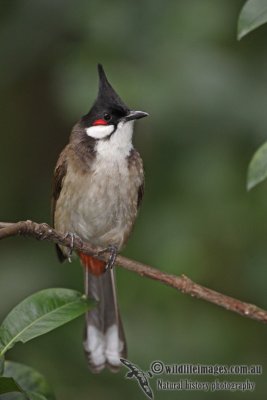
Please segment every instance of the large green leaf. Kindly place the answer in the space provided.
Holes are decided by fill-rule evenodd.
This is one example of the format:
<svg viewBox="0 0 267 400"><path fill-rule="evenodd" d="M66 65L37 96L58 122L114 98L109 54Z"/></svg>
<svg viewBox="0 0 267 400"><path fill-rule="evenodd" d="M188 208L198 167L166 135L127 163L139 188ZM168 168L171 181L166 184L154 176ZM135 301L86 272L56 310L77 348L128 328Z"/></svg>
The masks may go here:
<svg viewBox="0 0 267 400"><path fill-rule="evenodd" d="M247 189L249 190L265 179L267 178L267 142L266 142L257 150L252 159L250 163L248 168Z"/></svg>
<svg viewBox="0 0 267 400"><path fill-rule="evenodd" d="M0 355L2 355L16 343L20 341L24 343L36 337L46 333L72 320L85 312L94 304L76 291L68 289L59 289L45 289L30 296L16 306L7 316L0 327Z"/></svg>
<svg viewBox="0 0 267 400"><path fill-rule="evenodd" d="M240 13L238 21L238 38L239 40L249 33L263 24L267 22L267 0L248 0L243 7Z"/></svg>
<svg viewBox="0 0 267 400"><path fill-rule="evenodd" d="M24 392L16 383L12 378L0 378L0 396L1 400L48 400L46 397L38 393L32 392Z"/></svg>
<svg viewBox="0 0 267 400"><path fill-rule="evenodd" d="M23 392L23 390L15 381L12 377L0 377L0 395L7 393L14 392Z"/></svg>
<svg viewBox="0 0 267 400"><path fill-rule="evenodd" d="M43 397L49 400L55 400L55 397L51 388L44 376L37 371L32 368L22 364L16 362L6 361L4 369L4 377L13 377L22 389L27 393L27 397L32 400L36 398L36 400Z"/></svg>

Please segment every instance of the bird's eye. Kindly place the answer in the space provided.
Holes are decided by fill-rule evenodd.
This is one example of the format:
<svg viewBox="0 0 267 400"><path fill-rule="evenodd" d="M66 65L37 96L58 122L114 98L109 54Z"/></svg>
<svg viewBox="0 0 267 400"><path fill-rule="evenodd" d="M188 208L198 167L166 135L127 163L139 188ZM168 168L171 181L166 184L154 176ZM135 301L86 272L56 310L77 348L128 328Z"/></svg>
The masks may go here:
<svg viewBox="0 0 267 400"><path fill-rule="evenodd" d="M105 113L104 116L105 121L109 121L111 119L111 115L109 113Z"/></svg>

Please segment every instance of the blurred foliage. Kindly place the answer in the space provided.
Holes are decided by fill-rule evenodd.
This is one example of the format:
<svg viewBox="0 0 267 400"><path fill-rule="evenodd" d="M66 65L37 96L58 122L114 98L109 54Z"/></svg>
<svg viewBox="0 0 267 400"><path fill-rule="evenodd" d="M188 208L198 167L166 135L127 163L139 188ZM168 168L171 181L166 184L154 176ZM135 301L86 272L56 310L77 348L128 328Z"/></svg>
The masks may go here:
<svg viewBox="0 0 267 400"><path fill-rule="evenodd" d="M267 175L267 143L264 143L256 152L253 156L253 157L249 165L248 172L247 186L248 190L249 190L255 186L259 183L266 179Z"/></svg>
<svg viewBox="0 0 267 400"><path fill-rule="evenodd" d="M253 153L267 137L266 88L267 72L266 25L240 41L236 42L236 23L243 1L221 0L166 0L123 1L47 0L1 1L0 23L1 146L0 151L1 187L1 219L8 221L28 219L49 222L51 178L58 154L67 142L71 126L88 110L96 95L97 87L96 62L102 62L113 85L128 105L148 111L151 117L137 123L135 143L144 160L146 171L146 190L144 202L134 231L124 254L151 264L171 273L185 274L200 283L238 298L267 307L266 289L267 185L263 184L251 193L246 193L246 169ZM264 376L250 377L258 385L255 393L225 393L183 392L184 399L230 398L265 398L267 388L265 347L266 343L266 326L181 294L164 286L118 269L118 286L121 309L128 341L129 359L145 370L155 358L171 363L263 364ZM86 399L130 399L143 398L136 382L124 379L125 369L115 375L105 372L94 376L88 371L82 348L83 323L81 319L8 352L12 360L21 360L41 371L52 385L59 400ZM19 301L36 290L48 287L67 287L82 290L82 270L78 263L59 265L52 244L12 238L1 243L0 312L2 318ZM157 391L156 399L173 399L178 393Z"/></svg>
<svg viewBox="0 0 267 400"><path fill-rule="evenodd" d="M4 377L13 377L20 387L24 392L24 394L13 393L9 393L4 396L2 396L3 400L25 400L26 396L28 400L36 400L40 399L49 400L55 400L53 392L51 388L44 377L40 373L33 369L27 366L20 363L8 361L5 364Z"/></svg>
<svg viewBox="0 0 267 400"><path fill-rule="evenodd" d="M266 0L248 0L244 5L240 13L238 21L238 39L240 39L255 29L267 22L267 4Z"/></svg>
<svg viewBox="0 0 267 400"><path fill-rule="evenodd" d="M255 29L267 22L267 0L248 0L243 7L240 13L238 21L238 38L240 39ZM247 185L248 191L259 183L266 179L267 175L267 143L264 143L256 152L253 157L249 165L248 172Z"/></svg>
<svg viewBox="0 0 267 400"><path fill-rule="evenodd" d="M2 377L1 375L0 380L0 396L4 399L7 395L8 397L11 392L18 392L23 393L23 392L22 388L18 385L12 377ZM22 396L24 396L23 394ZM25 400L25 397L24 398Z"/></svg>

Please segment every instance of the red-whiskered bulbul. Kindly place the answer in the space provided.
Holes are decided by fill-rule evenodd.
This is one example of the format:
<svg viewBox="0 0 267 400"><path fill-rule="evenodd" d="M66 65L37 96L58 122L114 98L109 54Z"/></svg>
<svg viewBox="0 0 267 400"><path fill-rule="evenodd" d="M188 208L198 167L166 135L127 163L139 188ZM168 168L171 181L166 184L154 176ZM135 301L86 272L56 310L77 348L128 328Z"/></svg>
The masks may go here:
<svg viewBox="0 0 267 400"><path fill-rule="evenodd" d="M63 233L79 236L82 240L87 241L98 248L111 249L113 256L115 251L120 251L127 240L132 229L143 194L144 188L144 176L142 159L133 146L132 139L134 120L147 116L145 112L132 110L127 107L117 94L108 81L102 65L98 65L99 83L98 97L89 112L79 120L72 130L69 143L60 154L54 173L53 198L53 223L56 230ZM114 270L106 267L105 263L82 253L78 254L85 271L85 290L88 297L98 301L98 306L86 314L86 325L84 343L84 348L88 358L90 368L94 372L99 372L106 366L115 371L120 367L120 357L126 358L126 343L118 307L115 284ZM57 245L57 251L60 261L64 261L69 255L69 249Z"/></svg>

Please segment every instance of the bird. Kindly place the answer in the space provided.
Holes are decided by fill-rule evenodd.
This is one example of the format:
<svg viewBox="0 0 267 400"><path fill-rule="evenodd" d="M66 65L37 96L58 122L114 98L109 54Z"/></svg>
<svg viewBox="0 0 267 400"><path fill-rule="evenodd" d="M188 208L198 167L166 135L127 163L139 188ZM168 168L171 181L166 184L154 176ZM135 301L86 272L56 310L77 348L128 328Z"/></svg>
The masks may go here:
<svg viewBox="0 0 267 400"><path fill-rule="evenodd" d="M146 395L148 397L152 399L154 398L153 391L149 383L149 379L153 377L153 373L150 371L145 372L141 370L138 366L132 363L128 360L121 358L121 361L129 370L125 377L128 379L135 378L137 381L140 387Z"/></svg>
<svg viewBox="0 0 267 400"><path fill-rule="evenodd" d="M55 168L53 180L52 209L53 227L59 232L88 242L95 248L111 252L108 264L79 251L78 256L84 268L85 292L87 297L96 300L97 306L87 312L83 345L90 369L95 374L106 368L116 373L121 365L120 357L127 358L127 349L125 336L120 314L116 292L115 272L113 266L117 254L125 245L133 228L144 192L144 172L142 159L132 142L134 122L149 115L145 112L133 110L124 103L109 82L102 64L97 64L99 84L97 97L88 113L80 118L71 131L69 142L60 154ZM60 263L70 258L70 248L55 245Z"/></svg>

